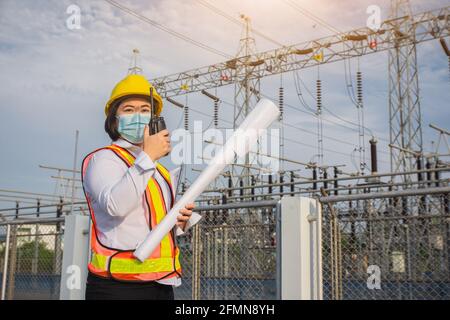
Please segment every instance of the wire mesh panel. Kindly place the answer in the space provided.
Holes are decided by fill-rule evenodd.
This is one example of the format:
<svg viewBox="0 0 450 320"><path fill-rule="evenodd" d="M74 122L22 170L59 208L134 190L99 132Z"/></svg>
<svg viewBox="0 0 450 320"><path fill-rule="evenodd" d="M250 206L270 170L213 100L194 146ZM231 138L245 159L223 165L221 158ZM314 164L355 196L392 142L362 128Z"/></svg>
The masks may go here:
<svg viewBox="0 0 450 320"><path fill-rule="evenodd" d="M449 254L450 242L450 218L448 204L448 194L440 195L407 196L378 199L370 199L338 202L333 205L335 217L328 206L324 204L323 225L323 267L324 299L450 299L450 258Z"/></svg>
<svg viewBox="0 0 450 320"><path fill-rule="evenodd" d="M211 299L219 300L232 299L275 299L276 294L275 217L275 207L239 209L208 211L202 212L203 218L198 226L185 237L179 237L179 243L182 248L181 254L182 258L184 286L176 289L176 298Z"/></svg>
<svg viewBox="0 0 450 320"><path fill-rule="evenodd" d="M448 194L426 194L356 200L351 199L323 205L322 232L323 298L331 299L450 299L450 219ZM236 205L234 209L202 211L203 219L186 234L176 238L181 251L180 257L183 270L183 284L174 290L176 299L214 299L218 300L237 299L276 299L276 217L275 206L240 208ZM63 221L39 221L31 223L0 223L0 282L6 299L59 299L63 244ZM4 277L3 272L5 265L7 271Z"/></svg>
<svg viewBox="0 0 450 320"><path fill-rule="evenodd" d="M0 225L0 293L2 292L3 284L3 279L6 274L4 274L4 269L6 261L6 246L7 230L7 226L5 225Z"/></svg>
<svg viewBox="0 0 450 320"><path fill-rule="evenodd" d="M193 269L192 262L193 264L192 253L192 229L184 235L176 238L178 245L180 249L180 257L179 257L182 268L182 285L174 289L175 299L192 299L192 274Z"/></svg>
<svg viewBox="0 0 450 320"><path fill-rule="evenodd" d="M263 208L241 209L202 212L204 219L185 235L176 238L181 251L180 259L183 269L182 285L175 289L175 299L274 299L276 292L275 276L276 272L275 241L275 209L271 207ZM0 260L3 272L4 259L7 258L7 264L5 295L5 299L59 299L59 290L61 276L64 226L62 221L46 222L42 221L30 223L19 223L15 221L9 224L10 229L8 250L6 250L7 224L0 225Z"/></svg>
<svg viewBox="0 0 450 320"><path fill-rule="evenodd" d="M3 259L7 258L6 266L7 270L6 277L5 298L18 300L23 299L59 299L59 287L61 275L62 256L63 222L56 223L10 224L9 243L8 251L4 240L1 247L2 253L2 271L5 264ZM2 224L0 236L6 238L6 233L2 231L8 227Z"/></svg>

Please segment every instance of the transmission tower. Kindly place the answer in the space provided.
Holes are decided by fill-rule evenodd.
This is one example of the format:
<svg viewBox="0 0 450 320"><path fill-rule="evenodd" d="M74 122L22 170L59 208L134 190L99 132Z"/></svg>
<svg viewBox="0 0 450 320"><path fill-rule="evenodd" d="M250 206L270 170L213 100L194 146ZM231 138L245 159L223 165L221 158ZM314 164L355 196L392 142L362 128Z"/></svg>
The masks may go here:
<svg viewBox="0 0 450 320"><path fill-rule="evenodd" d="M422 153L422 138L421 115L419 96L418 69L417 65L416 42L416 25L413 18L409 0L391 0L391 14L389 22L393 27L394 31L392 34L393 47L388 51L389 83L389 93L390 149L390 162L392 172L398 172L414 170L416 166L416 158L413 153ZM404 176L405 181L410 178Z"/></svg>
<svg viewBox="0 0 450 320"><path fill-rule="evenodd" d="M252 59L257 54L255 41L251 31L251 18L241 13L240 17L243 21L244 27L242 36L236 58L243 57L243 63L236 64L237 59L229 61L230 67L234 67L235 75L243 75L240 81L235 81L234 94L234 110L233 129L238 128L239 124L243 121L260 98L260 77L255 77L256 70L254 69L260 64ZM238 176L243 180L244 187L250 185L251 163L250 155L247 153L243 167L232 166L233 175ZM239 182L235 181L236 185Z"/></svg>
<svg viewBox="0 0 450 320"><path fill-rule="evenodd" d="M389 52L389 94L391 162L392 170L399 172L415 168L417 155L422 153L422 140L416 56L416 44L439 40L447 54L445 39L450 36L450 7L445 7L412 15L408 1L392 1L392 18L381 22L379 30L375 31L367 26L321 38L281 47L263 52L251 53L254 49L254 40L250 34L250 19L243 17L245 24L245 34L241 40L240 49L241 54L229 60L152 79L159 93L166 99L187 94L233 85L235 89L234 113L234 125L236 128L259 97L268 96L260 92L260 80L265 77L355 58L387 51ZM234 177L233 183L229 182L230 188L239 184L237 170L243 171L242 176L247 176L245 183L249 183L248 172L260 172L261 167L249 165L234 165L235 170L231 170Z"/></svg>
<svg viewBox="0 0 450 320"><path fill-rule="evenodd" d="M128 70L128 74L142 74L142 68L141 68L137 65L139 64L138 61L140 52L139 49L135 48L134 50L133 48L133 55L130 62L130 66Z"/></svg>

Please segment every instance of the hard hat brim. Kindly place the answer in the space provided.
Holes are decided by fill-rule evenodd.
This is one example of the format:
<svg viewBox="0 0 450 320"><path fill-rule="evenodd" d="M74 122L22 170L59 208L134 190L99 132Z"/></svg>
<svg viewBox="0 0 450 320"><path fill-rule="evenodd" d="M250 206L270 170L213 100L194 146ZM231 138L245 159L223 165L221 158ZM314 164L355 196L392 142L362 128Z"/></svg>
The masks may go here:
<svg viewBox="0 0 450 320"><path fill-rule="evenodd" d="M151 95L148 95L140 93L128 93L130 92L119 95L109 100L105 106L105 114L107 117L110 108L115 104L120 103L125 100L129 98L138 97L149 99ZM162 103L162 98L158 95L154 95L153 100L154 98L155 106L156 110L155 111L156 115L159 116L162 110L163 102Z"/></svg>

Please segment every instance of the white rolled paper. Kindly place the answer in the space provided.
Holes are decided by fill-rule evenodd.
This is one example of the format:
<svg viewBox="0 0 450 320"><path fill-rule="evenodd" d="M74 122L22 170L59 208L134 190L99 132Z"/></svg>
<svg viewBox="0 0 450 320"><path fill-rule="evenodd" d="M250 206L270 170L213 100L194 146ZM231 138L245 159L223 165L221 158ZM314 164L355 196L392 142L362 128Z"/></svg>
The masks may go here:
<svg viewBox="0 0 450 320"><path fill-rule="evenodd" d="M142 262L148 258L159 244L167 233L175 226L179 212L186 204L194 202L195 200L222 171L226 165L233 163L235 156L241 157L246 155L249 151L250 147L256 143L261 131L268 128L279 116L279 109L272 101L265 99L261 99L239 127L228 140L224 146L220 148L209 164L206 168L188 189L170 211L152 231L147 236L134 252L134 256Z"/></svg>

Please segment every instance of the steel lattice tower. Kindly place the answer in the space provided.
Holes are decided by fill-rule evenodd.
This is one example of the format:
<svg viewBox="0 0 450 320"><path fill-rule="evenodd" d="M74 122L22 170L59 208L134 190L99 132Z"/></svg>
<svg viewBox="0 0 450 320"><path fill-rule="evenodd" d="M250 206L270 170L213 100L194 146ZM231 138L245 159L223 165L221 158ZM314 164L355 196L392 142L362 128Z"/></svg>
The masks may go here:
<svg viewBox="0 0 450 320"><path fill-rule="evenodd" d="M240 45L236 57L243 57L243 63L239 64L236 64L234 70L236 76L242 79L239 81L235 82L234 105L234 112L233 127L234 129L238 128L241 122L243 121L260 98L260 78L255 76L258 64L258 62L251 59L256 53L256 47L255 40L251 33L251 18L242 14L240 16L244 23L243 35L240 41ZM234 176L240 176L244 182L244 186L250 185L250 179L251 171L250 167L252 162L250 158L252 155L247 154L245 158L244 167L238 168L240 167L233 166L232 171ZM237 183L238 179L234 182Z"/></svg>
<svg viewBox="0 0 450 320"><path fill-rule="evenodd" d="M417 65L416 42L416 26L412 14L410 5L408 0L392 0L391 5L391 16L389 22L393 27L394 31L391 35L391 41L395 44L388 52L389 82L389 107L391 172L397 172L414 170L416 166L416 153L422 153L422 140L421 113L419 97L418 69Z"/></svg>

